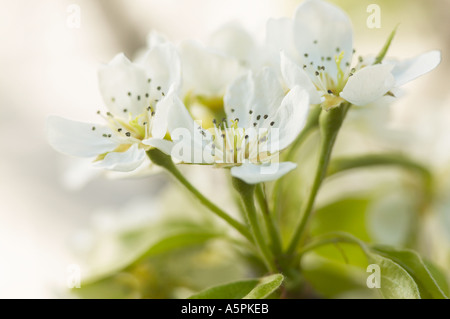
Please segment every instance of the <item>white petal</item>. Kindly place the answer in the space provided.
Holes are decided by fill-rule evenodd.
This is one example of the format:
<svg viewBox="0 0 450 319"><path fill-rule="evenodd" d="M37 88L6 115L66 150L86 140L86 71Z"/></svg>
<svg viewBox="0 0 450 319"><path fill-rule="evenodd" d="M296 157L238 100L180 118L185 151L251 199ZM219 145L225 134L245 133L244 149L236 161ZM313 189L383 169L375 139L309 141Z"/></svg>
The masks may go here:
<svg viewBox="0 0 450 319"><path fill-rule="evenodd" d="M170 155L173 147L173 142L168 140L156 138L149 138L142 141L143 144L151 146L158 149L164 153L168 155Z"/></svg>
<svg viewBox="0 0 450 319"><path fill-rule="evenodd" d="M176 96L175 85L172 85L169 90L168 94L165 96L157 103L152 125L151 133L153 138L163 139L167 132L168 128L168 121L170 109L171 105L174 103L174 99L177 95Z"/></svg>
<svg viewBox="0 0 450 319"><path fill-rule="evenodd" d="M154 48L156 46L169 42L167 37L165 35L154 30L153 30L147 35L146 44L147 42L147 47L150 49Z"/></svg>
<svg viewBox="0 0 450 319"><path fill-rule="evenodd" d="M256 184L262 182L266 182L275 180L281 177L297 167L297 164L290 162L283 162L281 163L272 163L268 165L257 165L248 163L238 166L231 168L231 174L232 176L240 179L249 184Z"/></svg>
<svg viewBox="0 0 450 319"><path fill-rule="evenodd" d="M295 63L283 52L281 52L281 72L285 82L289 89L292 89L294 86L298 85L306 89L310 97L310 104L317 104L321 103L321 97L316 88L305 71L301 68Z"/></svg>
<svg viewBox="0 0 450 319"><path fill-rule="evenodd" d="M294 18L294 39L296 47L305 64L309 64L309 61L313 61L315 66L325 66L327 73L336 79L337 73L337 69L334 57L342 51L344 51L344 57L341 63L342 66L351 61L353 46L353 31L351 21L345 12L333 5L321 0L305 0L297 9ZM330 62L326 59L331 56ZM305 58L304 54L309 56Z"/></svg>
<svg viewBox="0 0 450 319"><path fill-rule="evenodd" d="M137 144L133 144L127 151L123 152L111 152L106 155L103 160L94 163L94 167L123 172L128 172L133 170L140 166L144 160L146 156L145 150L138 148Z"/></svg>
<svg viewBox="0 0 450 319"><path fill-rule="evenodd" d="M144 97L150 93L150 86L147 80L146 72L142 67L132 63L121 53L116 56L109 64L100 68L98 75L100 92L106 105L111 112L117 116L128 118L128 112L135 116L140 115L148 104L148 100Z"/></svg>
<svg viewBox="0 0 450 319"><path fill-rule="evenodd" d="M413 80L422 75L432 70L438 66L441 60L441 53L438 51L431 51L413 58L397 63L392 71L393 76L394 75L397 87L403 85L408 82Z"/></svg>
<svg viewBox="0 0 450 319"><path fill-rule="evenodd" d="M181 83L181 64L179 56L174 45L170 43L162 43L154 46L147 52L140 64L145 68L147 78L151 79L150 101L160 100L163 96L163 93L167 94L172 85L176 91L178 91Z"/></svg>
<svg viewBox="0 0 450 319"><path fill-rule="evenodd" d="M395 81L391 71L393 67L392 65L383 64L379 64L363 68L350 77L342 92L341 91L340 96L354 105L363 106L376 100L381 97L394 87Z"/></svg>
<svg viewBox="0 0 450 319"><path fill-rule="evenodd" d="M255 75L251 72L246 77L242 77L236 80L230 87L224 97L225 105L225 110L228 119L239 118L239 127L249 127L251 123L259 122L258 115L261 119L266 115L271 114L279 107L284 96L284 92L280 82L276 74L271 68L265 67Z"/></svg>
<svg viewBox="0 0 450 319"><path fill-rule="evenodd" d="M220 52L222 52L226 55L234 58L242 64L248 66L254 62L252 61L256 56L256 44L252 36L239 24L234 22L226 24L214 32L209 38L207 42L208 46Z"/></svg>
<svg viewBox="0 0 450 319"><path fill-rule="evenodd" d="M273 153L283 149L290 145L294 141L305 125L309 109L309 97L307 92L299 86L295 86L285 97L282 102L276 113L271 116L266 120L265 127L269 128L270 132L269 151ZM275 122L273 126L270 125L271 122Z"/></svg>
<svg viewBox="0 0 450 319"><path fill-rule="evenodd" d="M239 118L239 126L244 127L249 126L250 120L249 112L252 98L253 90L253 82L252 73L248 72L247 74L241 76L234 81L228 88L225 94L224 99L224 104L226 115L230 114L232 119Z"/></svg>
<svg viewBox="0 0 450 319"><path fill-rule="evenodd" d="M168 126L169 131L174 144L171 151L171 155L176 159L180 160L187 163L210 163L213 161L210 157L211 149L208 145L211 144L212 137L209 131L202 129L200 125L195 122L192 118L184 105L178 97L173 97L173 103L170 107L169 113Z"/></svg>
<svg viewBox="0 0 450 319"><path fill-rule="evenodd" d="M222 96L225 92L226 86L245 71L235 58L229 57L207 48L200 44L192 41L186 41L181 44L180 49L183 65L183 85L185 89L194 91L196 95L213 96Z"/></svg>
<svg viewBox="0 0 450 319"><path fill-rule="evenodd" d="M295 59L299 58L298 53L296 49L294 44L293 25L293 21L288 18L282 18L278 19L269 19L266 25L266 46L270 48L272 52L274 60L278 61L280 49L284 51L288 54Z"/></svg>
<svg viewBox="0 0 450 319"><path fill-rule="evenodd" d="M103 137L103 134L109 135L110 134L114 135L114 133L106 126L96 124L74 121L56 116L51 116L47 117L46 130L47 139L50 145L58 151L69 155L81 157L93 157L103 153L111 151L118 146L118 142L113 138L107 138ZM91 129L95 126L95 130Z"/></svg>

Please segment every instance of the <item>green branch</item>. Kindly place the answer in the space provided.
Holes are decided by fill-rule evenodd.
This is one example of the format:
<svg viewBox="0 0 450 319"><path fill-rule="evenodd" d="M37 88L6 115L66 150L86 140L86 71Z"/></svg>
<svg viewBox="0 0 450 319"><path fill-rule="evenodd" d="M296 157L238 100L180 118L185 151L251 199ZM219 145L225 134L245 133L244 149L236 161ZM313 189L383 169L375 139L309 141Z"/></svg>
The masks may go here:
<svg viewBox="0 0 450 319"><path fill-rule="evenodd" d="M146 152L153 163L164 168L194 195L202 204L208 208L219 217L226 221L228 224L234 228L246 238L253 243L253 239L247 228L242 224L229 215L213 203L197 190L181 173L176 167L172 160L170 156L165 154L157 149L152 149Z"/></svg>

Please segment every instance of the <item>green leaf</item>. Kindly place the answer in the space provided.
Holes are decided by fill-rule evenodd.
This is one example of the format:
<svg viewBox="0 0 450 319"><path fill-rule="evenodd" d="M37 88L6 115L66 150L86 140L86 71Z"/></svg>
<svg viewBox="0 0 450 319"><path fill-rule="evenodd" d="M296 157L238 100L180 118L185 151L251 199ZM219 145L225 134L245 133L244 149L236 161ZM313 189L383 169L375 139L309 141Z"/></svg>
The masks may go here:
<svg viewBox="0 0 450 319"><path fill-rule="evenodd" d="M377 56L375 60L374 64L380 64L383 60L389 48L396 33L398 26L396 26L393 31L392 31L385 44Z"/></svg>
<svg viewBox="0 0 450 319"><path fill-rule="evenodd" d="M196 225L189 225L178 227L169 224L165 227L161 226L165 234L158 233L150 234L155 236L138 236L138 240L132 240L128 243L118 248L115 254L116 258L115 262L109 262L108 265L101 267L83 281L82 285L93 284L114 274L121 271L126 270L138 264L147 258L167 253L179 249L202 244L209 240L221 237L223 234L212 229L208 230Z"/></svg>
<svg viewBox="0 0 450 319"><path fill-rule="evenodd" d="M430 268L415 251L405 249L401 250L386 246L381 246L379 245L371 247L372 250L385 257L390 259L405 269L411 276L417 284L422 298L444 299L448 299L446 291L448 287L447 283L443 277L438 275L437 269L430 270Z"/></svg>
<svg viewBox="0 0 450 319"><path fill-rule="evenodd" d="M368 258L370 263L378 265L380 268L380 274L381 280L379 289L382 296L386 299L421 299L419 289L416 283L409 273L401 266L390 259L374 253L368 252Z"/></svg>
<svg viewBox="0 0 450 319"><path fill-rule="evenodd" d="M349 233L358 238L365 241L369 241L370 238L366 230L366 213L371 199L365 198L345 198L329 204L318 209L315 214L311 227L311 232L313 236L316 236L333 232L344 232Z"/></svg>
<svg viewBox="0 0 450 319"><path fill-rule="evenodd" d="M245 299L263 299L267 297L280 287L284 279L284 276L280 274L275 274L270 276L264 277L260 279L258 285L249 292L244 298Z"/></svg>
<svg viewBox="0 0 450 319"><path fill-rule="evenodd" d="M279 288L284 279L283 275L279 274L275 274L258 279L251 279L229 283L210 288L193 295L188 299L258 299L262 299L266 298L276 290Z"/></svg>

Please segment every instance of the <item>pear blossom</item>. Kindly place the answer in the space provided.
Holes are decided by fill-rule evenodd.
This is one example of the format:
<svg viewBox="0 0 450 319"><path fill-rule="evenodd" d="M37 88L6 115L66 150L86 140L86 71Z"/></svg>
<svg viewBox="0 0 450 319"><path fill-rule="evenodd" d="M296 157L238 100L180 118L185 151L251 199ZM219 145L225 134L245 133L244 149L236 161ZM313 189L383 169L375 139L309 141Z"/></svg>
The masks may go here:
<svg viewBox="0 0 450 319"><path fill-rule="evenodd" d="M57 116L50 116L47 120L47 137L51 146L62 153L78 157L95 158L94 163L95 167L127 173L150 163L145 152L152 147L165 148L170 148L170 141L164 139L167 132L167 119L169 106L167 102L166 95L178 93L181 80L180 61L174 46L168 42L155 46L137 63L133 63L122 54L115 56L112 61L99 70L99 88L108 111L104 113L97 111L98 115L103 118L105 124L86 123L72 120Z"/></svg>
<svg viewBox="0 0 450 319"><path fill-rule="evenodd" d="M293 142L304 126L309 108L309 98L307 92L299 86L295 86L286 94L274 71L269 68L264 68L256 74L250 71L235 80L228 88L224 98L226 117L220 120L215 119L209 129L205 129L199 124L194 121L178 96L172 95L171 113L178 116L171 116L168 122L168 128L174 143L171 153L172 157L184 163L199 164L212 164L218 167L231 168L231 175L251 184L277 179L295 168L297 164L289 162L279 162L279 152L287 147Z"/></svg>
<svg viewBox="0 0 450 319"><path fill-rule="evenodd" d="M280 57L281 69L286 85L290 88L296 85L302 86L309 92L312 104L321 104L326 109L336 107L346 101L358 106L362 106L373 102L408 82L432 70L439 64L441 59L439 51L431 51L410 59L398 62L391 60L376 64L374 58L355 57L355 51L353 47L353 31L351 22L348 16L339 8L322 0L305 0L297 9L293 19L284 18L269 20L267 24L267 43L274 49L281 50Z"/></svg>

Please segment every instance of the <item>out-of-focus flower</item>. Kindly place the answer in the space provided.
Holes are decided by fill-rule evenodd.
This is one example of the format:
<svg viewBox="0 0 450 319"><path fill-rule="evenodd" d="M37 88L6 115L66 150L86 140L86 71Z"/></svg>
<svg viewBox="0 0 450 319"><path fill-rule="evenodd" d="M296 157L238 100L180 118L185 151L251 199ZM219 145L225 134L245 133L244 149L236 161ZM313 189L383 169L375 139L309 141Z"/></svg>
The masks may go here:
<svg viewBox="0 0 450 319"><path fill-rule="evenodd" d="M296 167L296 164L289 162L277 162L279 152L291 144L304 126L309 108L309 98L307 92L298 86L293 87L286 95L274 71L269 68L265 68L256 74L251 71L237 79L228 89L224 98L226 117L220 121L214 120L213 127L207 130L200 125L194 122L182 102L174 94L171 113L179 116L170 117L168 126L174 143L171 155L185 163L214 164L219 167L231 167L231 175L252 184L277 179Z"/></svg>
<svg viewBox="0 0 450 319"><path fill-rule="evenodd" d="M313 104L321 104L326 110L338 106L343 102L347 101L355 105L362 106L375 101L396 88L434 69L440 62L440 52L432 51L404 61L398 62L392 60L381 63L376 63L375 59L359 57L355 59L355 52L353 48L353 31L350 19L342 10L321 0L306 0L297 9L293 19L283 18L269 21L267 25L267 44L277 50L281 50L281 69L286 85L290 88L298 84L307 89Z"/></svg>
<svg viewBox="0 0 450 319"><path fill-rule="evenodd" d="M156 45L137 63L132 63L123 54L119 54L107 65L101 68L99 72L99 87L108 111L104 114L96 112L106 120L107 125L79 122L56 116L50 116L47 121L47 137L50 145L60 152L70 155L81 157L95 157L95 166L110 170L128 172L136 169L148 161L145 151L153 147L164 148L170 147L170 141L164 140L167 130L167 124L168 108L166 94L176 94L179 89L181 80L180 61L174 46L170 42Z"/></svg>

